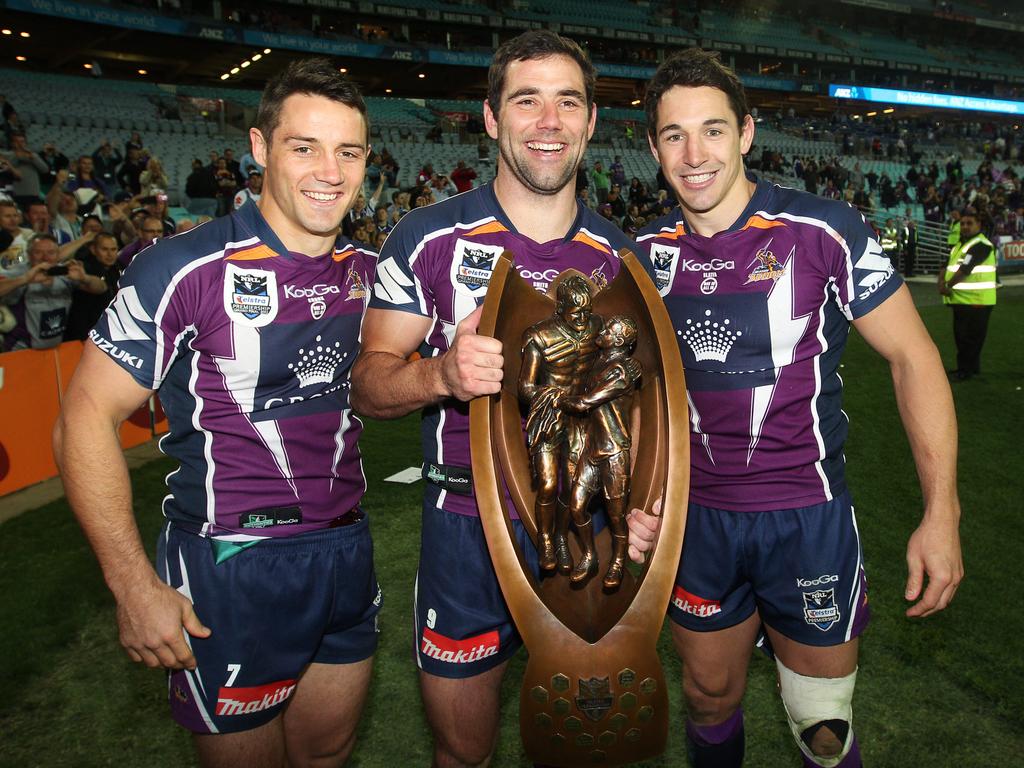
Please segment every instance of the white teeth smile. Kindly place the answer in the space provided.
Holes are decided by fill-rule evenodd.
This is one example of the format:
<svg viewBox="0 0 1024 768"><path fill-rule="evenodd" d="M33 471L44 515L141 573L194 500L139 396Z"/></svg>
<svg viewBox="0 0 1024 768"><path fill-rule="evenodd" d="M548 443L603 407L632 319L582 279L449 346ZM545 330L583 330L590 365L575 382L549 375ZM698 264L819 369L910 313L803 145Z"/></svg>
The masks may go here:
<svg viewBox="0 0 1024 768"><path fill-rule="evenodd" d="M303 194L317 201L328 202L335 200L340 193L325 193L304 191Z"/></svg>
<svg viewBox="0 0 1024 768"><path fill-rule="evenodd" d="M561 143L551 143L530 142L526 143L529 149L544 151L560 151L565 145Z"/></svg>
<svg viewBox="0 0 1024 768"><path fill-rule="evenodd" d="M716 174L713 172L693 175L688 175L683 177L684 181L691 184L701 184L711 179Z"/></svg>

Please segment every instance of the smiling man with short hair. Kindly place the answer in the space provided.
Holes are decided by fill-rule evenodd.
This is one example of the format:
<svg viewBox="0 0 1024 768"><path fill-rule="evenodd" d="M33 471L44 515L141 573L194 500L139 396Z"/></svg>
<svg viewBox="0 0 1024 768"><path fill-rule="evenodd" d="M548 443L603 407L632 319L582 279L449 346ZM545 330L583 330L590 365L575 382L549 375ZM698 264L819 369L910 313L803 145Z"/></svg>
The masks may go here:
<svg viewBox="0 0 1024 768"><path fill-rule="evenodd" d="M368 523L359 503L366 487L357 442L362 425L348 407L349 369L358 349L358 332L376 257L340 235L340 224L362 182L368 135L365 103L357 89L325 58L291 63L268 83L250 135L255 159L266 168L267 181L259 202L172 238L160 239L137 256L123 276L117 297L90 335L55 431L55 451L70 500L117 602L121 643L134 661L169 670L169 699L174 720L191 731L203 766L340 766L351 751L370 679L380 595L375 577ZM170 476L163 511L167 521L158 544L157 569L150 564L140 541L116 427L158 389L171 428L161 447L181 465Z"/></svg>

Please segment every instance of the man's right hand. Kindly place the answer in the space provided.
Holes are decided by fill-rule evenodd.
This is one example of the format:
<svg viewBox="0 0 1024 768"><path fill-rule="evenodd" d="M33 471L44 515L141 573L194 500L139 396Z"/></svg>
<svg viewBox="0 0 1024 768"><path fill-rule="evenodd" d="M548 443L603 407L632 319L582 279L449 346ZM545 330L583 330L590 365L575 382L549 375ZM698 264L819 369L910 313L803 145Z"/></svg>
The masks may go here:
<svg viewBox="0 0 1024 768"><path fill-rule="evenodd" d="M468 401L480 396L494 394L500 391L503 372L502 342L494 338L476 334L483 310L481 305L458 324L452 345L441 359L441 380L450 395L462 401Z"/></svg>
<svg viewBox="0 0 1024 768"><path fill-rule="evenodd" d="M182 628L194 637L205 638L210 636L211 630L202 624L195 613L191 602L180 593L155 578L150 584L142 588L137 586L126 591L125 596L118 601L117 616L121 643L132 660L152 668L161 667L169 669L196 669L196 660L184 636Z"/></svg>

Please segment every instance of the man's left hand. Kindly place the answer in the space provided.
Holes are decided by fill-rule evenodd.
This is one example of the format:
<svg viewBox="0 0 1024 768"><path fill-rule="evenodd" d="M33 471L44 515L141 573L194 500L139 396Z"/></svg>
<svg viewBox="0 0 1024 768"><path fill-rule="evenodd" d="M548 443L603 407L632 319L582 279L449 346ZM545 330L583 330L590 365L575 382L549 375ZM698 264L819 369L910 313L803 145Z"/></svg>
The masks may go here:
<svg viewBox="0 0 1024 768"><path fill-rule="evenodd" d="M905 611L908 617L924 617L945 609L952 600L964 573L957 520L934 520L926 518L912 534L907 547L908 578L905 591L905 599L917 602Z"/></svg>

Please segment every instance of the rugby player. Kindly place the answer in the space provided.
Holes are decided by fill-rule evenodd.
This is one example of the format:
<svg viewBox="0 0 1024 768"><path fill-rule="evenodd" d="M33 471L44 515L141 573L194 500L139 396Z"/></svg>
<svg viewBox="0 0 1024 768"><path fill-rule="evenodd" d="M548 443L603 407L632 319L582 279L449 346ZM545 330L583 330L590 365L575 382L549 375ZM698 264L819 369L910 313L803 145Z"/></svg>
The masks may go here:
<svg viewBox="0 0 1024 768"><path fill-rule="evenodd" d="M762 626L775 656L785 711L806 766L860 766L851 702L857 669L858 637L868 621L867 586L853 505L844 475L843 445L847 432L838 367L851 324L890 365L899 409L914 457L924 497L924 517L907 546L909 616L927 616L948 606L963 575L958 529L960 509L956 488L956 424L949 387L936 349L919 318L908 292L863 218L851 207L761 181L744 172L743 157L754 140L754 126L739 79L711 54L694 48L664 61L647 87L646 108L650 146L681 206L641 230L637 245L649 258L674 325L686 369L691 421L691 489L686 532L676 586L669 609L675 646L682 659L691 763L699 768L740 766L745 738L741 704L752 646ZM630 517L631 545L647 549L659 519L641 512Z"/></svg>
<svg viewBox="0 0 1024 768"><path fill-rule="evenodd" d="M341 765L351 750L370 679L379 601L368 523L358 505L365 488L357 441L362 425L348 408L348 371L358 349L358 328L372 280L375 256L340 236L340 223L361 187L368 147L367 109L359 92L326 58L293 62L267 83L250 136L254 158L266 169L266 183L259 202L145 249L125 272L116 298L92 332L66 396L53 439L67 494L116 600L121 643L134 661L169 670L169 698L173 717L191 732L201 761L205 766ZM155 571L145 553L133 515L129 482L116 427L158 390L170 424L160 448L180 464L169 476Z"/></svg>
<svg viewBox="0 0 1024 768"><path fill-rule="evenodd" d="M434 765L443 768L486 764L493 749L498 721L500 685L509 657L521 646L492 567L471 488L467 401L497 392L502 382L502 343L476 333L491 271L504 249L513 252L518 273L543 292L558 273L571 266L601 285L613 278L619 269L618 249L631 245L622 232L575 200L575 176L596 121L593 66L578 45L547 31L529 31L501 45L490 67L488 96L483 108L486 129L499 146L498 172L494 182L407 214L389 236L382 251L372 300L363 325L363 348L353 371L353 407L359 413L387 419L423 409L422 437L426 483L420 557L415 600L415 644L425 710L434 735ZM536 552L517 519L516 534L532 568L538 570Z"/></svg>

